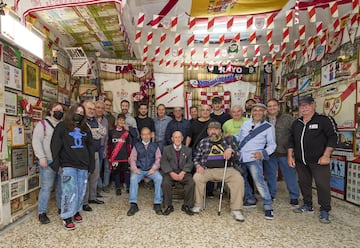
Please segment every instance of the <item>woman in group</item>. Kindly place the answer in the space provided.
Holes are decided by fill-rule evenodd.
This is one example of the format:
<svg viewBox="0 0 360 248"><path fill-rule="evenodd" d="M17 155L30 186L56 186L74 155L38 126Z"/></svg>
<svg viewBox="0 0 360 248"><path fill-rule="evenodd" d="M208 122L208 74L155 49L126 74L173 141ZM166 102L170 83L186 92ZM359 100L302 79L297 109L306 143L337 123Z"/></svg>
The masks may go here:
<svg viewBox="0 0 360 248"><path fill-rule="evenodd" d="M61 191L60 176L53 170L48 166L52 161L52 156L50 148L50 144L53 133L56 126L62 119L64 112L62 105L58 103L52 102L47 105L47 109L46 118L37 123L34 129L32 141L33 150L38 161L40 167L41 181L41 187L38 198L38 213L40 223L44 224L48 224L50 220L47 215L48 204L49 202L50 196L54 183L56 184L56 200L58 209L61 209Z"/></svg>
<svg viewBox="0 0 360 248"><path fill-rule="evenodd" d="M55 129L51 142L51 149L53 157L53 163L50 165L55 171L60 173L62 190L61 205L61 216L65 229L70 230L76 229L73 220L78 223L82 222L82 217L80 214L82 207L83 198L85 193L87 184L88 172L92 173L95 167L94 154L94 150L91 132L85 121L85 109L80 103L76 103L71 106L65 117L64 121L59 123Z"/></svg>

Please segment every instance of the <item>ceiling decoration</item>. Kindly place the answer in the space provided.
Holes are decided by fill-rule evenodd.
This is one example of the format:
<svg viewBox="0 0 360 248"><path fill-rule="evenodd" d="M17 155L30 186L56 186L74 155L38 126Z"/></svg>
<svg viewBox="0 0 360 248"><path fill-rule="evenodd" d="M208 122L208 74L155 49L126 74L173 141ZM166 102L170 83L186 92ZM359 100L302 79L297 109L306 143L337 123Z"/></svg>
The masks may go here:
<svg viewBox="0 0 360 248"><path fill-rule="evenodd" d="M311 50L323 45L323 51L332 51L324 48L330 46L329 37L339 30L351 32L351 41L357 33L359 0L342 0L338 1L322 0L216 0L101 0L97 1L79 0L79 7L73 4L69 7L49 9L33 12L41 21L65 37L66 47L82 47L85 52L92 55L98 52L101 57L126 59L132 58L140 60L144 63L156 63L161 66L176 67L180 68L186 63L197 65L214 64L235 62L246 65L260 65L264 63L286 58L295 59L300 56L305 56ZM83 4L89 1L93 4Z"/></svg>

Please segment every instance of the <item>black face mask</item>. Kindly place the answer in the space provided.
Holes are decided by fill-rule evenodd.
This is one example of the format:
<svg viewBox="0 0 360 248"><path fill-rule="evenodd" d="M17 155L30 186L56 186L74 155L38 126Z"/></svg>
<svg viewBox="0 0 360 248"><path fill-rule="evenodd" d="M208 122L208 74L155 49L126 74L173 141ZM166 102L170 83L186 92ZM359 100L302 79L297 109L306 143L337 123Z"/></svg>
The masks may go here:
<svg viewBox="0 0 360 248"><path fill-rule="evenodd" d="M75 122L80 122L84 119L84 115L78 114L74 114L73 119Z"/></svg>
<svg viewBox="0 0 360 248"><path fill-rule="evenodd" d="M64 114L62 111L54 111L53 116L55 119L60 120L61 120Z"/></svg>

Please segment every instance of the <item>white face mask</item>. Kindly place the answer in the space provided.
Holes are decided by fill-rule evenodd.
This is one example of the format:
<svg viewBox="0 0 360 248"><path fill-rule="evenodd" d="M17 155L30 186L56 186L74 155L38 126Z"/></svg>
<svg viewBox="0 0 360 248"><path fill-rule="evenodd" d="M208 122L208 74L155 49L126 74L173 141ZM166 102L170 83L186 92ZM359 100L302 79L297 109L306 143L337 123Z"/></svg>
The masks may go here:
<svg viewBox="0 0 360 248"><path fill-rule="evenodd" d="M141 142L145 145L147 145L151 142L149 141L145 142L147 141L143 141Z"/></svg>

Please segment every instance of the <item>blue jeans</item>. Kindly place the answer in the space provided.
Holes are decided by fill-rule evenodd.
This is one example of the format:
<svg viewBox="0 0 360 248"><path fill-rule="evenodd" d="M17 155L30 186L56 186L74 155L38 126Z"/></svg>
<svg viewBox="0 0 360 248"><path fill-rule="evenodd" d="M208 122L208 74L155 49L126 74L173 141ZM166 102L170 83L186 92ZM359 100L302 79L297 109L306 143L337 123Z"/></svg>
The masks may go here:
<svg viewBox="0 0 360 248"><path fill-rule="evenodd" d="M105 187L109 185L110 175L110 167L108 158L103 158L104 149L106 149L102 146L99 150L99 165L100 165L99 169L100 176L101 174L102 169L103 171L103 179L99 176L97 187L100 188L101 188Z"/></svg>
<svg viewBox="0 0 360 248"><path fill-rule="evenodd" d="M130 198L129 202L132 203L137 203L138 189L138 185L141 180L145 177L147 177L153 180L154 184L155 191L154 198L154 204L161 204L162 202L162 191L161 187L162 181L162 177L159 171L155 171L152 175L149 175L149 171L144 171L139 169L140 173L139 174L131 173L130 180Z"/></svg>
<svg viewBox="0 0 360 248"><path fill-rule="evenodd" d="M268 187L264 179L263 173L263 169L262 160L254 160L256 161L247 162L243 162L241 163L244 168L244 172L245 190L245 198L247 202L252 203L256 202L256 200L250 185L247 179L247 173L251 172L250 173L259 192L262 198L264 207L264 210L271 210L272 208L272 200L269 191ZM248 170L245 169L247 168Z"/></svg>
<svg viewBox="0 0 360 248"><path fill-rule="evenodd" d="M288 165L287 161L287 157L283 156L284 157L272 157L268 160L264 161L264 174L267 181L270 193L272 198L276 198L277 188L277 180L278 164L280 165L280 169L286 183L287 189L289 193L290 199L298 199L300 194L298 185L297 181L297 177L296 170Z"/></svg>
<svg viewBox="0 0 360 248"><path fill-rule="evenodd" d="M64 167L61 176L62 193L61 206L61 218L66 219L74 216L78 212L82 212L83 200L87 186L88 174L88 170L82 170L70 167Z"/></svg>
<svg viewBox="0 0 360 248"><path fill-rule="evenodd" d="M56 201L58 209L62 208L61 207L61 182L60 175L48 166L48 167L44 168L39 165L40 169L41 181L41 188L39 192L38 201L38 212L39 214L46 213L48 208L48 203L50 198L51 192L55 182L56 188Z"/></svg>

